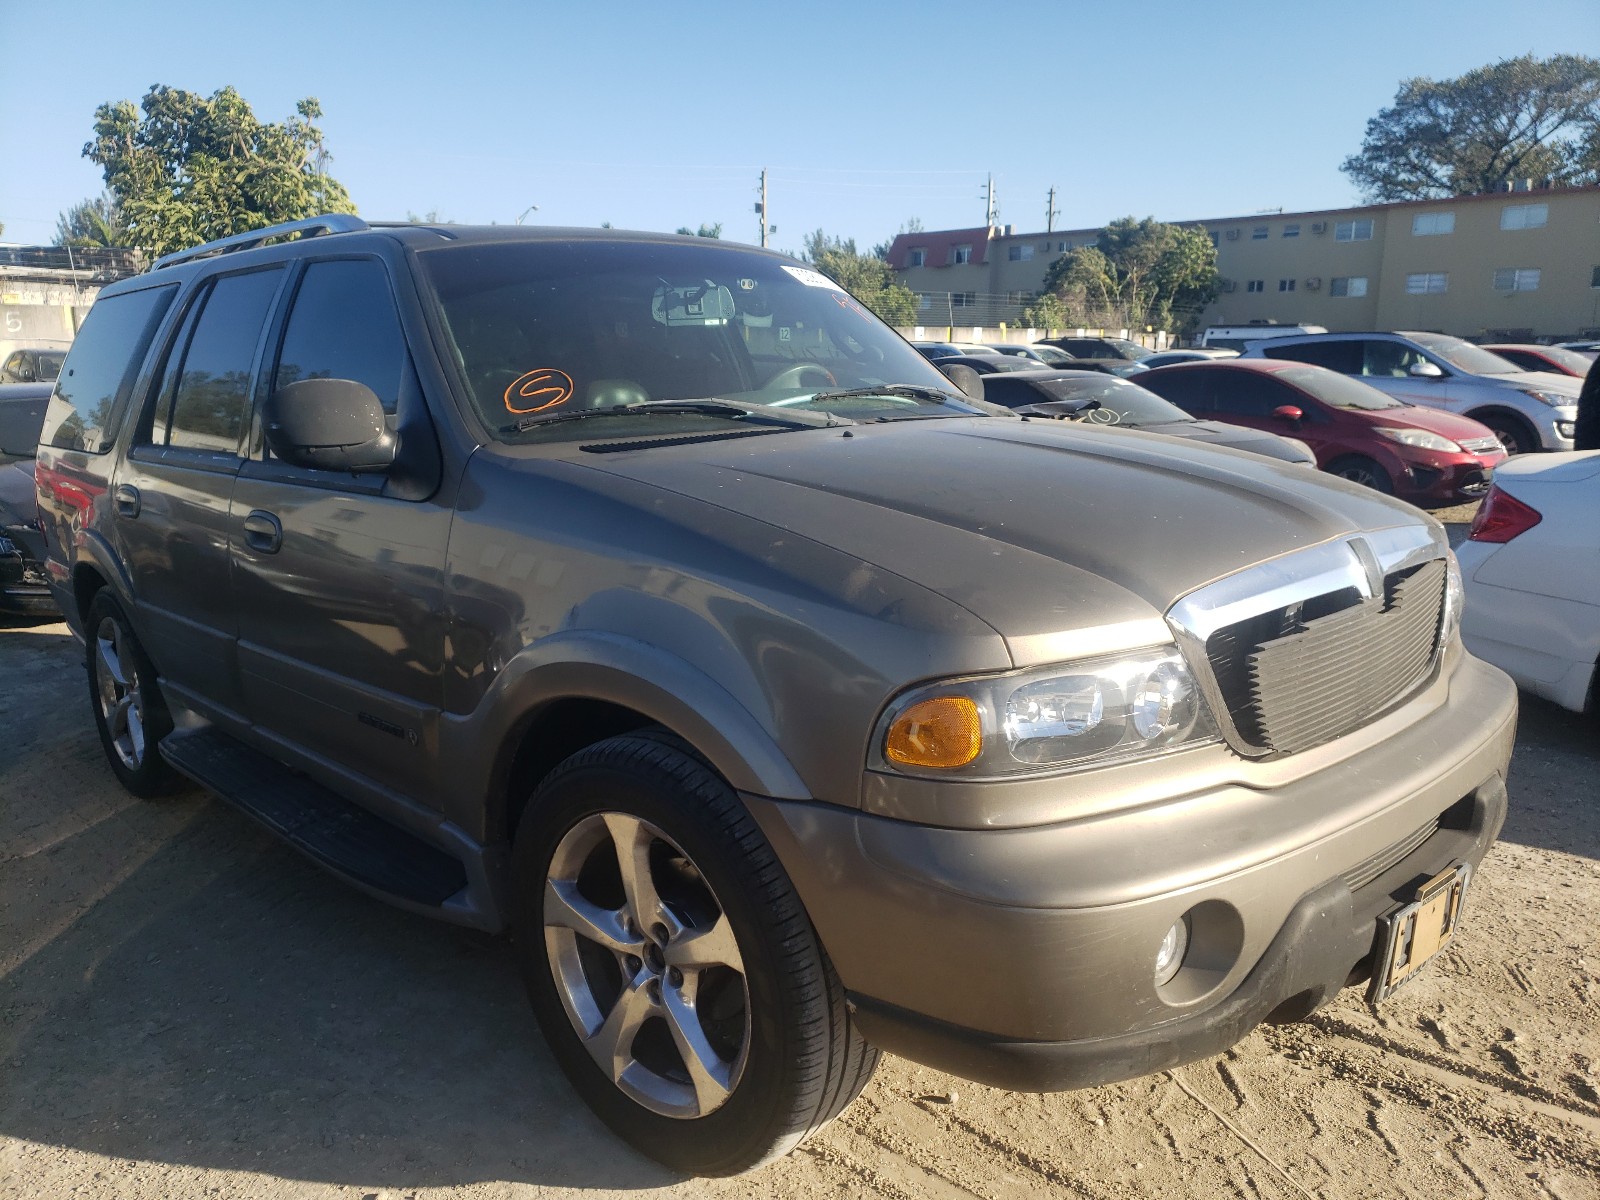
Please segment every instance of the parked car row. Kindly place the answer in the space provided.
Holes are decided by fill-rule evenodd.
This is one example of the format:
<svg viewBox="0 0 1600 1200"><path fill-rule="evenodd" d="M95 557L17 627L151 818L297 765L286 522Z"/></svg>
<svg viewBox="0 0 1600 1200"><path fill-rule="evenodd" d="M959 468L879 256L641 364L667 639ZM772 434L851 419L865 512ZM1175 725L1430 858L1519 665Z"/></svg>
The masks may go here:
<svg viewBox="0 0 1600 1200"><path fill-rule="evenodd" d="M0 614L11 616L36 616L56 613L56 606L46 584L43 565L44 548L35 499L35 455L44 412L53 387L50 383L0 384Z"/></svg>

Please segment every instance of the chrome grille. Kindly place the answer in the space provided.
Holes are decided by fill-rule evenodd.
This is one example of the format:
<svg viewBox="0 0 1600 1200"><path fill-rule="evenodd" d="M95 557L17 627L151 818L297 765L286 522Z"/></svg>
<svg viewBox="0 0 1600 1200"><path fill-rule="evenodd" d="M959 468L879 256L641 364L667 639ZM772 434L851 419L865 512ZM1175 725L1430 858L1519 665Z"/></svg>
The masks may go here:
<svg viewBox="0 0 1600 1200"><path fill-rule="evenodd" d="M1503 448L1497 437L1490 436L1481 438L1461 440L1457 441L1463 450L1474 453L1496 452Z"/></svg>
<svg viewBox="0 0 1600 1200"><path fill-rule="evenodd" d="M1437 559L1386 577L1383 595L1364 599L1350 589L1313 598L1219 630L1207 643L1207 655L1236 728L1248 742L1270 751L1292 753L1320 745L1365 724L1407 693L1427 673L1436 649L1445 585L1445 563Z"/></svg>

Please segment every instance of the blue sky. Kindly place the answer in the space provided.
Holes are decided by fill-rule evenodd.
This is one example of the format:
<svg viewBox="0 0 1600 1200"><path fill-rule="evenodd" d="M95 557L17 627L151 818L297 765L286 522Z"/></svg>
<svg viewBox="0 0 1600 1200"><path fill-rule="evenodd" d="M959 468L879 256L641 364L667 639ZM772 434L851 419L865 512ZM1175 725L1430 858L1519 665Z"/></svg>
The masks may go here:
<svg viewBox="0 0 1600 1200"><path fill-rule="evenodd" d="M982 225L984 179L994 173L1002 223L1042 230L1047 188L1057 188L1058 228L1094 227L1128 213L1170 220L1345 205L1359 198L1337 166L1359 147L1365 124L1410 76L1450 77L1505 56L1600 52L1600 5L1593 0L1543 0L1306 4L853 3L813 0L809 3L456 0L453 4L206 0L0 0L0 216L6 241L49 242L60 210L102 189L98 169L81 157L98 103L141 97L155 82L202 92L233 84L263 119L284 120L304 95L320 99L331 168L366 216L387 219L435 211L456 222L511 222L533 204L528 223L658 229L722 221L725 237L754 242L757 173L767 166L775 247L794 250L818 226L870 247L916 216L930 229Z"/></svg>

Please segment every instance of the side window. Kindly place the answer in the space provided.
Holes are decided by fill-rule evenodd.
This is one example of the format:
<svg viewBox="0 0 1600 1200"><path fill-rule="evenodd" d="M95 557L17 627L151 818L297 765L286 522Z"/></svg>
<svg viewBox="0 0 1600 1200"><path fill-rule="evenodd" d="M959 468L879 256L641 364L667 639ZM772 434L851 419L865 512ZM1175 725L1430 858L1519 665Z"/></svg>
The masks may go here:
<svg viewBox="0 0 1600 1200"><path fill-rule="evenodd" d="M1048 398L1036 393L1031 386L1021 381L1008 379L1002 372L984 377L984 398L991 403L998 404L1008 408L1016 408L1039 402Z"/></svg>
<svg viewBox="0 0 1600 1200"><path fill-rule="evenodd" d="M1284 345L1269 342L1262 347L1262 353L1269 358L1301 362L1324 367L1345 374L1362 374L1362 342L1352 340L1319 342Z"/></svg>
<svg viewBox="0 0 1600 1200"><path fill-rule="evenodd" d="M1367 376L1405 378L1412 364L1426 360L1419 352L1401 343L1375 340L1361 343L1364 349L1363 363L1361 373Z"/></svg>
<svg viewBox="0 0 1600 1200"><path fill-rule="evenodd" d="M1191 414L1198 414L1214 411L1211 394L1212 389L1207 379L1213 372L1195 371L1169 371L1165 368L1159 372L1150 372L1140 380L1139 385L1157 394Z"/></svg>
<svg viewBox="0 0 1600 1200"><path fill-rule="evenodd" d="M407 361L404 338L384 268L377 260L314 261L307 269L298 288L289 317L273 383L274 389L308 378L348 379L363 383L377 395L387 413L394 413Z"/></svg>
<svg viewBox="0 0 1600 1200"><path fill-rule="evenodd" d="M48 405L40 437L40 444L98 454L109 450L127 394L156 329L176 293L176 286L163 286L97 299L71 347Z"/></svg>
<svg viewBox="0 0 1600 1200"><path fill-rule="evenodd" d="M282 279L282 268L218 277L192 325L192 333L176 364L169 363L167 380L172 384L170 414L164 422L168 445L237 455L250 410L250 383L256 350L268 314ZM162 396L163 407L167 400L165 385ZM158 413L157 430L163 424Z"/></svg>
<svg viewBox="0 0 1600 1200"><path fill-rule="evenodd" d="M1275 381L1241 370L1216 372L1218 379L1216 390L1216 412L1224 415L1252 418L1267 418L1276 407L1294 402L1295 398Z"/></svg>

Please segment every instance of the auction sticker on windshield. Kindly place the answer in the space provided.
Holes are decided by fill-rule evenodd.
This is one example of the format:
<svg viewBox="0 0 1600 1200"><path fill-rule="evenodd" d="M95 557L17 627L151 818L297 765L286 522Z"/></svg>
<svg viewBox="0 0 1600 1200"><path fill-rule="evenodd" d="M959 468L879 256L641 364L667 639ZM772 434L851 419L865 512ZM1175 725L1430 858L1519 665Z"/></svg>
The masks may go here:
<svg viewBox="0 0 1600 1200"><path fill-rule="evenodd" d="M839 285L816 271L805 268L794 267L784 264L781 268L798 281L807 286L839 290Z"/></svg>

